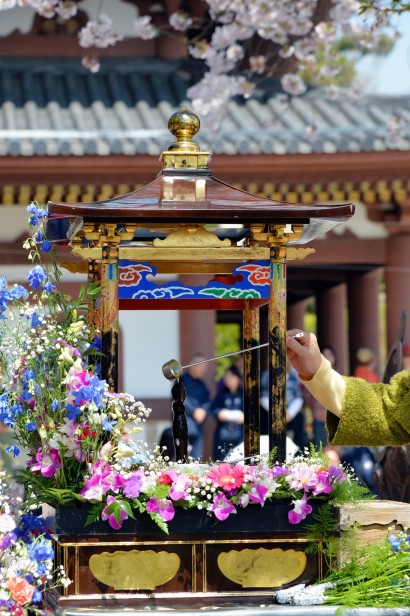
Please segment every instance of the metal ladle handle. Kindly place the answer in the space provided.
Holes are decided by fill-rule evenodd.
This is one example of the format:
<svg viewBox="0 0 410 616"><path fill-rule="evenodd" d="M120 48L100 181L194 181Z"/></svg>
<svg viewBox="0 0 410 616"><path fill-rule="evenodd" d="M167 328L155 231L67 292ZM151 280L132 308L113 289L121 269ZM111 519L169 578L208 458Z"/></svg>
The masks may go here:
<svg viewBox="0 0 410 616"><path fill-rule="evenodd" d="M249 351L259 349L268 346L269 343L265 343L259 345L237 351L206 359L193 363L183 366L176 360L172 359L167 362L162 366L162 370L163 374L167 379L171 380L180 378L182 374L182 370L186 368L192 367L197 365L209 362L219 359L231 356L242 354Z"/></svg>

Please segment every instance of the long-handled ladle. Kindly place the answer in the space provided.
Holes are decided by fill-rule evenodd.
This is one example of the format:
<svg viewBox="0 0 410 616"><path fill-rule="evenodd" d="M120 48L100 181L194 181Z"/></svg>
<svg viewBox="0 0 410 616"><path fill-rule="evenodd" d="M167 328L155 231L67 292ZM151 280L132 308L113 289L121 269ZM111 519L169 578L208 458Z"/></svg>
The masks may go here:
<svg viewBox="0 0 410 616"><path fill-rule="evenodd" d="M219 359L231 356L242 354L249 351L259 349L268 346L269 343L262 344L244 349L214 357L202 360L183 366L175 359L172 359L167 362L163 364L162 369L163 375L169 380L179 379L182 375L182 371L187 368ZM296 338L300 338L304 336L304 332L299 332L292 337Z"/></svg>

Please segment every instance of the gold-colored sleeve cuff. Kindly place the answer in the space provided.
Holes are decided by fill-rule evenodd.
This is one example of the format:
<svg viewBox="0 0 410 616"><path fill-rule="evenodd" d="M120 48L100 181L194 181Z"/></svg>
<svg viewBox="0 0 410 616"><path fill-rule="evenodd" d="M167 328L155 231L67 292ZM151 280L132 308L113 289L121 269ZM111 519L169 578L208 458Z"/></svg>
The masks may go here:
<svg viewBox="0 0 410 616"><path fill-rule="evenodd" d="M319 369L311 380L303 382L306 387L317 400L327 409L337 416L341 417L343 403L346 387L343 377L337 372L331 368L331 364L326 358L322 356L322 362Z"/></svg>

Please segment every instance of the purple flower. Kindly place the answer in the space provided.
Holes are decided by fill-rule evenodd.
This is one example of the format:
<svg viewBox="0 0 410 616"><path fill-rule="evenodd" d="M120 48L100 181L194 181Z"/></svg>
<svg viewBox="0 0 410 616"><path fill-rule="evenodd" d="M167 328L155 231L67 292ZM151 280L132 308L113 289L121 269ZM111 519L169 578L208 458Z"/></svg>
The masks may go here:
<svg viewBox="0 0 410 616"><path fill-rule="evenodd" d="M269 492L268 488L262 485L258 484L255 483L249 491L248 494L251 501L259 504L262 506L264 505L265 501L266 494Z"/></svg>
<svg viewBox="0 0 410 616"><path fill-rule="evenodd" d="M40 472L43 476L48 478L53 476L61 468L61 463L59 453L57 449L53 448L50 449L49 452L44 452L43 448L40 447L35 457L35 461L32 461L28 464L33 472Z"/></svg>
<svg viewBox="0 0 410 616"><path fill-rule="evenodd" d="M173 480L169 493L170 498L175 501L182 499L186 500L188 496L186 489L192 482L186 475L178 473L174 471L168 471L168 476Z"/></svg>
<svg viewBox="0 0 410 616"><path fill-rule="evenodd" d="M292 501L294 508L293 510L289 511L288 515L288 519L291 524L297 524L307 517L306 516L312 512L312 508L307 502L307 496L306 491L303 496L300 500Z"/></svg>
<svg viewBox="0 0 410 616"><path fill-rule="evenodd" d="M144 471L136 471L133 475L126 480L123 489L124 495L128 498L137 498L140 494L141 489L144 475Z"/></svg>
<svg viewBox="0 0 410 616"><path fill-rule="evenodd" d="M275 478L279 476L285 475L289 473L289 469L279 466L273 466L270 470L272 476Z"/></svg>
<svg viewBox="0 0 410 616"><path fill-rule="evenodd" d="M121 501L117 501L114 496L107 496L107 506L103 510L101 514L101 518L105 521L107 520L111 527L116 530L120 529L124 520L128 519L128 513L123 509L124 505Z"/></svg>
<svg viewBox="0 0 410 616"><path fill-rule="evenodd" d="M338 466L339 467L333 466L329 466L328 470L329 476L330 481L333 483L333 482L342 483L346 480L346 476L342 468Z"/></svg>
<svg viewBox="0 0 410 616"><path fill-rule="evenodd" d="M232 502L228 500L222 492L218 492L214 499L210 509L218 520L223 521L228 518L230 514L237 512Z"/></svg>
<svg viewBox="0 0 410 616"><path fill-rule="evenodd" d="M148 513L157 513L166 521L172 520L175 514L175 510L173 505L171 501L165 498L160 499L156 497L151 497L149 501L146 504L146 509Z"/></svg>
<svg viewBox="0 0 410 616"><path fill-rule="evenodd" d="M325 470L317 474L317 484L313 487L312 492L315 495L322 493L329 494L332 490L332 485L330 481L329 475Z"/></svg>
<svg viewBox="0 0 410 616"><path fill-rule="evenodd" d="M125 481L121 475L113 471L110 465L100 459L95 465L89 464L89 470L90 478L86 479L84 487L80 492L81 495L88 500L97 500L102 501L102 497L110 490L117 493L124 485Z"/></svg>

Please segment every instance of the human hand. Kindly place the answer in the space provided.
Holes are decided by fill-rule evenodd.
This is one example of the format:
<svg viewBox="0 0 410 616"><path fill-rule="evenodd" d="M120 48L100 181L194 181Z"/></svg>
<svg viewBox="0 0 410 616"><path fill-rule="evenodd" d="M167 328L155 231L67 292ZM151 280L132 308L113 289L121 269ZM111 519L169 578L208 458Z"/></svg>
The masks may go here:
<svg viewBox="0 0 410 616"><path fill-rule="evenodd" d="M218 419L221 421L229 421L240 424L244 424L244 414L242 410L230 409L221 409L218 414Z"/></svg>
<svg viewBox="0 0 410 616"><path fill-rule="evenodd" d="M321 366L322 356L318 345L316 336L311 333L306 333L301 337L295 338L294 336L301 331L293 328L292 330L287 331L286 341L287 349L287 356L301 379L308 381L312 379Z"/></svg>
<svg viewBox="0 0 410 616"><path fill-rule="evenodd" d="M205 420L207 413L205 409L201 407L198 407L194 410L192 415L196 423L201 424Z"/></svg>

